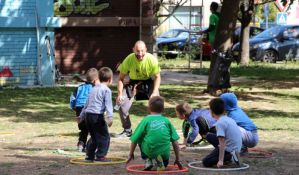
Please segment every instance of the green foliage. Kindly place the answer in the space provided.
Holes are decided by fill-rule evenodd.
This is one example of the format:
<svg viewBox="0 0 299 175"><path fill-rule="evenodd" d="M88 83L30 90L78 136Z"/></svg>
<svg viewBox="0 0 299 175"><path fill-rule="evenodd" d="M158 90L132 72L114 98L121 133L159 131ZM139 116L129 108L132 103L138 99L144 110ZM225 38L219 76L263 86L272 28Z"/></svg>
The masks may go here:
<svg viewBox="0 0 299 175"><path fill-rule="evenodd" d="M268 22L274 22L276 21L276 17L278 11L279 12L278 8L276 7L275 2L270 2L269 5L269 11ZM264 15L264 4L260 5L259 4L256 8L256 16L264 21L266 20L266 17Z"/></svg>

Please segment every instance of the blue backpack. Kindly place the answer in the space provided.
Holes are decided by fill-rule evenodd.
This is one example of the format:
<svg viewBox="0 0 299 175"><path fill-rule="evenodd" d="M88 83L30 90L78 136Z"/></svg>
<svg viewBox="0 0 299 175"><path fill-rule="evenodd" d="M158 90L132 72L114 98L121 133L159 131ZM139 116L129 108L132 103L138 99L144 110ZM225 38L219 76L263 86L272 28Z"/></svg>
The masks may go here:
<svg viewBox="0 0 299 175"><path fill-rule="evenodd" d="M85 83L80 85L73 91L75 92L71 93L70 100L70 107L71 109L75 109L77 107L84 107L85 104L88 98L90 92L93 86L91 83Z"/></svg>

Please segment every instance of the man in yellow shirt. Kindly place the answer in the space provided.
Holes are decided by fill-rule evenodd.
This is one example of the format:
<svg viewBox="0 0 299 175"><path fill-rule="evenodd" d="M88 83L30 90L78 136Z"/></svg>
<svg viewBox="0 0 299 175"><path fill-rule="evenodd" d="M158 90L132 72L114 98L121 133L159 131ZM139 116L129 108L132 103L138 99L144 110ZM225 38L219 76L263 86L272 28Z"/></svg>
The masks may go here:
<svg viewBox="0 0 299 175"><path fill-rule="evenodd" d="M118 135L130 137L132 135L131 122L129 116L129 111L132 105L133 100L135 95L136 100L143 100L148 99L153 96L159 96L159 89L161 80L160 73L160 68L158 64L158 59L151 54L147 52L146 44L142 41L137 41L134 46L133 53L129 54L123 61L119 67L119 77L117 86L118 94L116 101L116 104L120 106L119 111L120 116L123 128L124 128L123 132ZM124 82L126 76L129 76L130 80L126 85Z"/></svg>

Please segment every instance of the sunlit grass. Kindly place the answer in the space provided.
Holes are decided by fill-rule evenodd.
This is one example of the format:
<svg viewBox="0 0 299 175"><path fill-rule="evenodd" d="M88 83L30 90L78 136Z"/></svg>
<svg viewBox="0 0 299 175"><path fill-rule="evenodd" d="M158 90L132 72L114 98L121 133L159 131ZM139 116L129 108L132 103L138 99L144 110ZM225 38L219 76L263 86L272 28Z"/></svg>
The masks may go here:
<svg viewBox="0 0 299 175"><path fill-rule="evenodd" d="M230 73L232 77L245 77L250 79L265 80L292 80L299 79L299 62L286 62L270 63L254 62L250 62L249 67L242 67L237 64L233 62L230 69ZM167 69L176 69L176 71L190 71L195 74L208 75L208 71L210 66L210 61L202 61L202 66L200 69L200 62L197 60L193 60L189 61L188 59L171 59L169 60L160 60L160 67Z"/></svg>

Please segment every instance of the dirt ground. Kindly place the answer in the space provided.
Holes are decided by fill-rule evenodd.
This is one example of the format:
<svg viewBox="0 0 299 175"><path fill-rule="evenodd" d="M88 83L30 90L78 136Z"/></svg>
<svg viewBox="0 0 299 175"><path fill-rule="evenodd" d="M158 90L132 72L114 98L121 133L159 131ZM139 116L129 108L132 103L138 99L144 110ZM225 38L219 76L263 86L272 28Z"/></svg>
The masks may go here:
<svg viewBox="0 0 299 175"><path fill-rule="evenodd" d="M34 133L34 140L29 136L25 128L20 128L14 133L0 133L0 175L76 175L82 174L99 175L110 175L131 174L127 172L124 164L108 165L78 165L69 163L72 157L80 155L80 152L72 151L75 147L76 137L77 132L69 133L64 133L49 135L43 135L39 133ZM267 142L262 139L257 148L257 149L269 151L273 153L273 157L269 158L254 158L242 157L242 160L251 166L248 170L233 172L215 172L195 170L190 168L188 173L181 173L190 175L203 174L247 174L274 175L279 174L284 175L299 174L299 143L291 142L287 144L279 140L273 140L273 142ZM202 76L176 73L162 72L163 83L167 84L176 83L206 83L208 77ZM129 150L130 142L128 138L111 138L109 156L126 158ZM211 150L194 150L181 152L181 161L185 167L189 162L201 160ZM131 164L142 163L138 148L134 160ZM173 153L169 162L172 164L174 160ZM234 79L231 81L244 81L241 79ZM260 133L262 137L266 133ZM0 122L5 119L0 118Z"/></svg>

